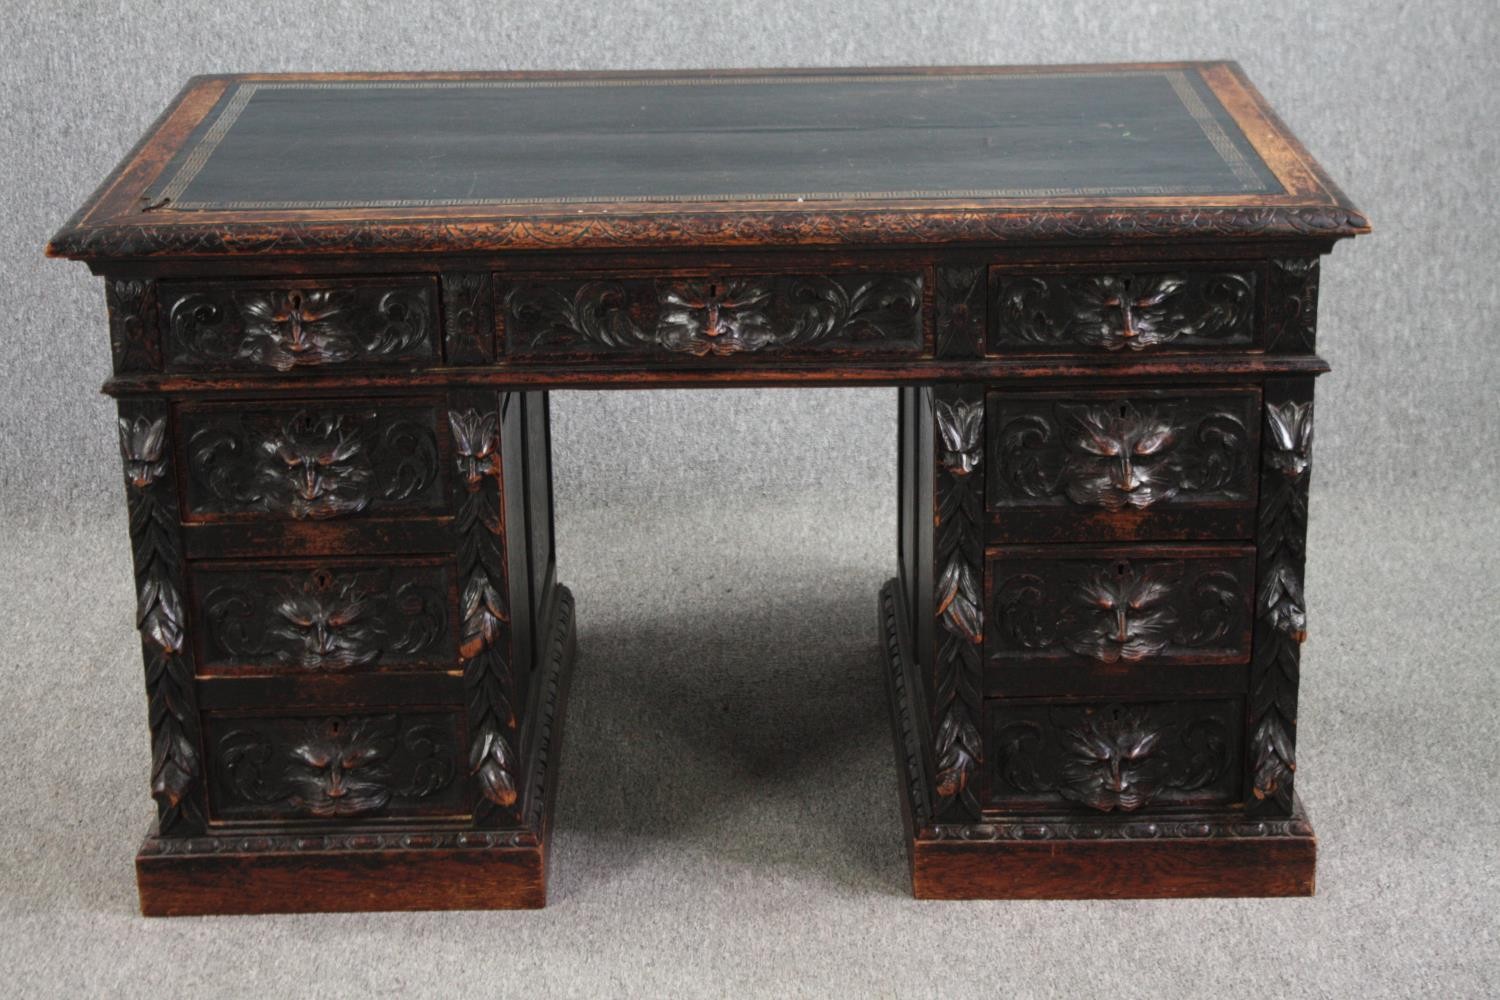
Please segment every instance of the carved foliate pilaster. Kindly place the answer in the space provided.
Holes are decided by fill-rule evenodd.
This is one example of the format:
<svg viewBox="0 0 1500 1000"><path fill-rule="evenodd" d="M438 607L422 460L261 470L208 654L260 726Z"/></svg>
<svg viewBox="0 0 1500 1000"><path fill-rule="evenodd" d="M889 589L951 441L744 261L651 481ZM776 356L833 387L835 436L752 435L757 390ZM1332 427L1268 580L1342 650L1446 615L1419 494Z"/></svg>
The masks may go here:
<svg viewBox="0 0 1500 1000"><path fill-rule="evenodd" d="M1313 388L1312 379L1272 379L1265 385L1265 419L1257 535L1258 551L1254 653L1251 667L1249 713L1250 752L1249 757L1251 801L1264 810L1287 814L1292 810L1300 647L1307 634L1303 587L1313 421Z"/></svg>
<svg viewBox="0 0 1500 1000"><path fill-rule="evenodd" d="M161 369L160 337L157 322L157 286L154 280L138 278L111 278L106 281L106 297L114 371L118 374L150 372Z"/></svg>
<svg viewBox="0 0 1500 1000"><path fill-rule="evenodd" d="M151 789L158 806L158 825L161 835L189 835L203 831L201 743L192 658L187 639L176 476L170 445L169 407L162 401L120 403L118 424L119 440L125 475L137 597L137 624L141 634L152 746Z"/></svg>
<svg viewBox="0 0 1500 1000"><path fill-rule="evenodd" d="M462 490L455 526L458 544L461 626L460 650L470 735L470 768L480 793L475 808L476 819L483 825L509 825L515 822L519 787L518 732L505 530L500 399L496 392L453 392L448 417Z"/></svg>
<svg viewBox="0 0 1500 1000"><path fill-rule="evenodd" d="M936 268L936 358L980 358L984 352L986 269L979 264Z"/></svg>
<svg viewBox="0 0 1500 1000"><path fill-rule="evenodd" d="M934 502L936 579L934 601L936 624L933 658L933 717L936 820L956 821L980 818L974 783L981 757L980 735L982 650L984 397L980 386L932 388L936 461Z"/></svg>
<svg viewBox="0 0 1500 1000"><path fill-rule="evenodd" d="M1268 313L1268 350L1279 353L1312 353L1316 345L1316 321L1319 281L1319 261L1317 257L1276 259L1272 261Z"/></svg>
<svg viewBox="0 0 1500 1000"><path fill-rule="evenodd" d="M496 335L492 283L489 272L451 272L441 275L445 359L451 364L483 364L494 361Z"/></svg>

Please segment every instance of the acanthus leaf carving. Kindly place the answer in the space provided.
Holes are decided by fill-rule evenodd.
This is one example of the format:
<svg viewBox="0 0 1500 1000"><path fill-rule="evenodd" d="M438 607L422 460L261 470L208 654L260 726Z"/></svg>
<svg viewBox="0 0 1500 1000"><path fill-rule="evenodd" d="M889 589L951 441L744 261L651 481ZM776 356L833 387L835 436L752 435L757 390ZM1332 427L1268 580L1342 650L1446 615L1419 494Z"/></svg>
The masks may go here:
<svg viewBox="0 0 1500 1000"><path fill-rule="evenodd" d="M306 720L273 720L257 724L245 720L218 739L216 752L226 791L234 792L223 810L233 815L286 814L302 818L343 819L380 815L396 804L409 805L447 789L455 774L455 751L449 729L426 718L406 719L389 714L376 716L335 716Z"/></svg>
<svg viewBox="0 0 1500 1000"><path fill-rule="evenodd" d="M983 633L982 579L984 398L977 386L932 390L936 488L935 558L938 569L933 609L939 627L934 654L934 816L977 820L980 811L974 781L982 756L982 741L978 730Z"/></svg>
<svg viewBox="0 0 1500 1000"><path fill-rule="evenodd" d="M481 794L475 817L484 823L512 817L518 801L517 719L513 708L516 696L513 672L504 531L499 398L494 394L474 393L469 398L484 405L456 406L448 412L457 468L465 487L455 526L459 538L460 608L462 631L459 648L468 703L470 741L469 770Z"/></svg>
<svg viewBox="0 0 1500 1000"><path fill-rule="evenodd" d="M1232 761L1232 702L1188 702L1007 708L999 712L994 733L996 797L1044 804L1052 797L1102 812L1133 812L1160 800L1181 801L1201 792L1214 799L1227 794Z"/></svg>
<svg viewBox="0 0 1500 1000"><path fill-rule="evenodd" d="M1256 610L1255 647L1250 680L1250 778L1253 800L1288 814L1294 806L1295 732L1301 644L1307 636L1303 579L1313 425L1311 381L1286 379L1267 382L1260 510L1257 531L1260 560Z"/></svg>
<svg viewBox="0 0 1500 1000"><path fill-rule="evenodd" d="M1183 346L1222 344L1247 345L1253 341L1254 274L1230 272L1186 272L1182 273L1001 275L996 284L996 316L994 338L997 347L1063 350L1082 347L1111 351L1139 351L1179 344Z"/></svg>
<svg viewBox="0 0 1500 1000"><path fill-rule="evenodd" d="M142 641L152 747L151 790L158 807L158 830L165 835L191 834L203 830L199 721L193 665L185 645L187 621L182 599L183 562L178 540L179 516L170 450L166 446L169 417L165 403L121 403L119 419L120 450L124 465L137 596L136 622Z"/></svg>
<svg viewBox="0 0 1500 1000"><path fill-rule="evenodd" d="M406 283L391 287L361 284L344 287L234 287L223 285L186 285L174 291L167 307L167 327L173 351L172 366L189 369L239 367L266 368L280 372L353 363L386 364L428 360L434 356L431 325L434 310L430 285L423 283Z"/></svg>
<svg viewBox="0 0 1500 1000"><path fill-rule="evenodd" d="M908 353L921 349L922 276L877 274L838 276L817 275L632 278L583 281L519 281L504 296L506 328L512 354L642 351L702 357L829 347L896 349Z"/></svg>

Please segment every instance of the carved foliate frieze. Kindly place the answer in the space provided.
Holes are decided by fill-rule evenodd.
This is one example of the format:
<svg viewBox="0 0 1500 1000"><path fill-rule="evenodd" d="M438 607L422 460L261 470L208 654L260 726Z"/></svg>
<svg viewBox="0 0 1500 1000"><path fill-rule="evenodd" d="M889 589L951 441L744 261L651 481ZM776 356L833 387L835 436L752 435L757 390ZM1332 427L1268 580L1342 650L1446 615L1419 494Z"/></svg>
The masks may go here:
<svg viewBox="0 0 1500 1000"><path fill-rule="evenodd" d="M1053 274L995 274L990 348L992 352L1090 350L1138 352L1169 347L1250 346L1254 341L1255 274L1251 272L1181 272L1161 273Z"/></svg>
<svg viewBox="0 0 1500 1000"><path fill-rule="evenodd" d="M981 264L937 267L935 317L936 357L944 359L982 357L984 353L984 315L986 284L986 270Z"/></svg>
<svg viewBox="0 0 1500 1000"><path fill-rule="evenodd" d="M1132 812L1149 805L1201 805L1227 801L1235 795L1239 702L1198 700L1166 703L1085 705L1016 705L1002 702L991 705L989 716L993 762L990 772L990 804L1007 809L1077 807L1105 812Z"/></svg>
<svg viewBox="0 0 1500 1000"><path fill-rule="evenodd" d="M456 656L456 641L448 620L448 572L441 566L388 560L377 567L338 564L263 568L255 564L195 567L193 578L198 597L200 642L199 669L205 672L237 672L314 673L397 666L449 667Z"/></svg>
<svg viewBox="0 0 1500 1000"><path fill-rule="evenodd" d="M935 577L934 612L937 624L933 663L934 816L954 820L979 816L974 779L983 753L978 726L981 703L982 646L984 629L983 592L984 398L979 387L964 386L930 389L935 439Z"/></svg>
<svg viewBox="0 0 1500 1000"><path fill-rule="evenodd" d="M1253 392L1228 392L1210 395L1145 392L1129 396L1101 393L1027 393L993 395L990 449L993 460L988 482L988 504L991 509L1060 508L1078 511L1118 511L1208 503L1251 503L1255 495L1257 400Z"/></svg>
<svg viewBox="0 0 1500 1000"><path fill-rule="evenodd" d="M461 812L456 722L451 715L418 714L412 715L383 714L302 718L210 717L217 777L213 794L215 817L222 820L277 818L340 820L368 817Z"/></svg>
<svg viewBox="0 0 1500 1000"><path fill-rule="evenodd" d="M187 440L189 509L191 514L269 514L299 519L326 519L385 509L436 509L446 501L432 407L393 406L379 410L328 405L291 410L214 407L186 411L183 422Z"/></svg>
<svg viewBox="0 0 1500 1000"><path fill-rule="evenodd" d="M846 275L721 276L593 280L533 280L516 282L505 291L503 313L507 350L511 355L637 353L699 357L762 352L784 353L834 351L915 354L923 345L922 278L920 274L858 274Z"/></svg>
<svg viewBox="0 0 1500 1000"><path fill-rule="evenodd" d="M156 321L157 299L157 282L151 279L137 278L111 278L106 281L106 297L114 371L118 374L130 374L157 371L161 368L161 350Z"/></svg>
<svg viewBox="0 0 1500 1000"><path fill-rule="evenodd" d="M119 407L118 435L125 476L137 598L137 625L141 635L152 744L151 789L158 806L158 829L162 835L187 835L203 830L200 729L192 657L188 649L176 477L169 442L170 416L165 402L122 402Z"/></svg>
<svg viewBox="0 0 1500 1000"><path fill-rule="evenodd" d="M1313 258L1284 258L1273 260L1269 285L1267 314L1268 350L1280 353L1312 353L1316 347L1316 322L1319 286L1319 259Z"/></svg>
<svg viewBox="0 0 1500 1000"><path fill-rule="evenodd" d="M481 364L493 361L495 356L495 325L492 281L489 272L447 272L441 276L442 290L445 359L451 364Z"/></svg>
<svg viewBox="0 0 1500 1000"><path fill-rule="evenodd" d="M1136 662L1245 661L1250 654L1253 554L1248 548L1239 552L1195 555L1191 551L1128 555L1037 554L1004 550L990 554L991 594L987 654L1002 666L1068 660L1105 665L1124 665Z"/></svg>
<svg viewBox="0 0 1500 1000"><path fill-rule="evenodd" d="M1311 379L1276 379L1267 382L1260 506L1257 533L1259 553L1256 604L1255 647L1250 676L1251 790L1254 801L1286 815L1293 807L1293 780L1296 767L1295 737L1301 644L1307 637L1306 605L1303 590L1313 419L1312 384Z"/></svg>
<svg viewBox="0 0 1500 1000"><path fill-rule="evenodd" d="M519 792L519 726L516 711L516 684L506 552L507 541L502 476L499 394L492 392L452 393L448 418L457 470L463 490L454 527L458 538L461 631L459 649L467 700L470 741L469 767L480 793L475 817L490 826L515 821Z"/></svg>
<svg viewBox="0 0 1500 1000"><path fill-rule="evenodd" d="M178 370L257 369L277 372L354 365L406 365L435 361L436 294L430 279L402 279L384 283L331 286L240 284L171 284L164 287L163 300L169 366Z"/></svg>

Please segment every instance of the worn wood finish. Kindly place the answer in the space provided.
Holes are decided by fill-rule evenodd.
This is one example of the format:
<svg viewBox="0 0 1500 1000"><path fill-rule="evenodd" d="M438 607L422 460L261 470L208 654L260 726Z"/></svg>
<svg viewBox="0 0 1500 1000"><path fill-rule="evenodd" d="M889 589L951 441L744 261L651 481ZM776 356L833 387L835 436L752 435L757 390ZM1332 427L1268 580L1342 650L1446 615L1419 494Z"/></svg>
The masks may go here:
<svg viewBox="0 0 1500 1000"><path fill-rule="evenodd" d="M898 386L899 576L882 592L881 621L914 892L930 898L1289 894L1311 892L1316 844L1293 789L1314 378L1329 368L1314 352L1321 255L1369 226L1230 62L1123 66L600 74L261 74L197 77L48 247L103 276L134 563L158 821L136 861L143 911L154 914L542 905L573 624L555 561L549 398L553 388Z"/></svg>

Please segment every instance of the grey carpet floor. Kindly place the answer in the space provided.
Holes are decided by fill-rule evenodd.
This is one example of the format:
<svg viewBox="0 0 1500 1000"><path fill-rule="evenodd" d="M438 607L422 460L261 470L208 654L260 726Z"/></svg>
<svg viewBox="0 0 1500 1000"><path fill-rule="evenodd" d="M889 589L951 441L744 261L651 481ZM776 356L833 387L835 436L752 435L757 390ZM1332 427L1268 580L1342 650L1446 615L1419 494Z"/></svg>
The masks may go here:
<svg viewBox="0 0 1500 1000"><path fill-rule="evenodd" d="M1398 499L1317 494L1308 586L1313 637L1305 651L1300 787L1322 840L1317 896L1301 900L926 904L907 898L892 753L880 683L874 601L894 559L891 506L844 507L836 520L819 504L747 498L738 508L680 497L626 509L560 509L561 566L578 599L581 649L567 729L549 909L530 913L452 913L145 920L136 914L131 857L148 819L144 714L123 518L13 521L0 586L4 752L0 752L0 967L7 995L278 996L957 996L1494 996L1500 988L1497 865L1497 566L1493 497Z"/></svg>

